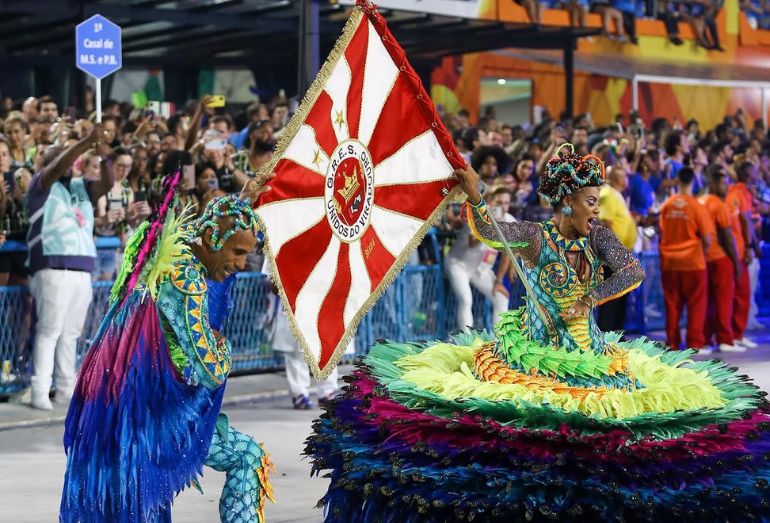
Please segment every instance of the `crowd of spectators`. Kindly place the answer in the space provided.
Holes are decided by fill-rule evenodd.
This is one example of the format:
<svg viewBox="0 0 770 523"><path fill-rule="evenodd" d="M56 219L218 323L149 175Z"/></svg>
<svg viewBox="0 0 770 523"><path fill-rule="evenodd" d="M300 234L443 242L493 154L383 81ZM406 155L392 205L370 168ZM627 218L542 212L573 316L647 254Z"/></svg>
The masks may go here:
<svg viewBox="0 0 770 523"><path fill-rule="evenodd" d="M663 22L669 42L678 46L684 43L679 34L679 22L684 22L690 26L695 37L695 43L705 49L723 51L716 22L716 18L723 6L723 0L528 0L513 0L526 10L529 20L534 24L541 24L543 8L564 9L569 13L571 26L582 27L586 25L588 13L597 13L602 19L602 35L617 41L638 44L636 22L638 18L658 19ZM766 0L740 0L740 8L745 13L751 28L770 29L770 2Z"/></svg>
<svg viewBox="0 0 770 523"><path fill-rule="evenodd" d="M498 121L491 109L472 126L466 111L443 116L460 152L477 170L490 190L501 188L509 191L511 217L539 222L552 214L550 207L537 196L537 174L561 143L572 142L581 154L595 153L609 167L622 170L627 176L630 211L644 232L639 239L639 250L651 248L655 237L655 215L666 196L675 188L677 171L687 164L695 170L694 193L705 190L704 171L708 165L721 164L735 180L735 166L746 160L755 166L756 219L766 215L770 201L770 143L762 121L750 122L742 111L724 118L724 122L710 130L702 129L694 119L684 123L661 118L645 123L636 114L618 115L610 126L596 126L588 114L557 118L545 114L542 122L535 126L511 125ZM167 118L112 101L105 102L103 122L105 138L99 149L88 149L73 162L71 173L88 181L98 180L103 166L110 169L114 182L109 191L96 202L94 232L96 238L113 237L124 243L131 230L150 213L151 204L162 196L161 175L182 166L185 203L204 204L214 196L240 191L245 182L271 160L275 143L289 119L289 101L278 97L269 104L255 103L243 108L210 108L207 96ZM0 237L3 241L25 243L29 222L25 201L33 175L41 169L46 150L54 145L71 146L86 136L94 122L68 108L61 115L56 102L49 96L16 102L4 100L0 109L0 169L5 174L0 186ZM0 285L26 283L25 253L11 249L0 253ZM119 249L101 250L93 276L110 280L120 259ZM433 257L430 249L421 249L423 261Z"/></svg>
<svg viewBox="0 0 770 523"><path fill-rule="evenodd" d="M90 288L90 280L111 280L120 265L123 247L132 230L148 217L163 193L162 175L182 168L182 205L192 204L200 210L214 196L240 192L245 183L271 160L276 142L290 118L289 101L279 97L268 104L256 103L243 107L212 108L208 96L167 117L108 100L101 125L69 107L61 113L55 100L48 96L15 102L5 99L0 108L0 246L0 285L30 285L31 294L54 285L37 283L31 274L57 270L55 283ZM490 107L474 126L466 111L442 116L462 156L479 172L489 202L500 220L546 221L554 211L538 194L538 173L564 142L571 142L579 153L596 155L606 165L609 176L608 194L614 215L627 210L635 228L634 251L657 250L660 208L665 200L681 186L680 170L693 171L692 193L697 196L705 191L710 180L707 169L717 166L731 184L743 180L751 195L750 225L756 238L769 236L768 217L770 213L770 138L761 120L750 122L743 111L727 116L715 129L702 129L696 120L683 122L661 118L645 123L637 114L617 115L612 125L595 125L589 114L555 118L546 113L536 126L501 123ZM497 315L523 296L510 262L477 242L469 233L459 205L451 205L437 228L438 232L423 243L411 263L443 264L458 302L458 327L466 328L473 322L471 290L474 286L491 300ZM50 331L47 350L35 350L50 360L61 346L74 347L74 338L58 316L49 317L56 325L36 325L37 332ZM29 328L33 301L26 297L23 330ZM747 242L747 257L758 255L759 241ZM248 270L259 271L263 261L255 254ZM53 362L35 362L35 367L50 371ZM47 316L36 299L38 323ZM623 324L617 309L606 317ZM91 293L63 291L62 298ZM60 210L50 202L57 198L63 202ZM72 305L58 304L57 310L71 310ZM56 371L65 359L56 355ZM56 381L66 383L68 376L60 374ZM51 379L44 377L41 388L46 389ZM115 247L95 249L99 243ZM37 400L47 408L47 398ZM663 313L648 309L648 315Z"/></svg>
<svg viewBox="0 0 770 523"><path fill-rule="evenodd" d="M90 148L77 157L71 167L71 175L88 183L99 180L102 168L108 168L114 181L108 192L96 201L94 207L94 235L97 239L115 238L123 245L133 229L150 214L152 204L160 199L162 192L162 175L182 166L183 204L191 203L202 209L209 200L218 195L239 192L247 180L271 159L276 139L289 119L288 100L279 97L269 105L256 103L239 110L208 107L211 98L205 97L167 118L147 110L140 110L110 100L104 104L102 144L98 148ZM16 102L3 100L0 128L0 169L4 175L0 183L0 242L23 246L27 239L29 223L26 200L33 175L42 169L45 152L52 147L72 147L87 136L93 125L93 115L89 118L69 108L62 112L50 96ZM28 283L29 273L25 263L26 255L23 248L16 249L6 248L0 255L0 285ZM108 280L112 278L119 264L122 248L99 249L94 272L95 279Z"/></svg>
<svg viewBox="0 0 770 523"><path fill-rule="evenodd" d="M112 280L121 264L124 247L133 230L148 217L164 195L163 175L182 170L180 206L200 213L211 198L239 191L271 159L277 137L288 123L288 101L279 97L268 106L257 103L241 108L213 108L209 95L168 117L111 100L105 102L102 123L94 123L94 114L81 114L71 106L60 112L55 100L47 96L17 102L6 98L0 106L0 273L0 285L28 285L29 295L22 295L21 331L16 333L15 368L28 368L32 358L31 397L21 400L41 409L52 409L48 393L55 376L57 401L67 402L74 388L77 340L83 328L92 297L92 280ZM250 270L259 271L263 263L256 252L250 258ZM34 311L35 336L29 336Z"/></svg>
<svg viewBox="0 0 770 523"><path fill-rule="evenodd" d="M500 218L508 214L519 220L542 221L553 216L553 209L537 195L538 173L563 143L570 141L581 155L593 154L606 164L608 179L607 191L603 191L602 205L608 213L617 216L627 212L630 225L615 232L634 252L657 251L660 237L660 210L666 200L678 191L681 183L678 173L684 169L693 171L692 194L696 198L706 193L710 178L717 171L725 176L728 186L739 185L747 187L750 213L747 223L751 230L746 242L745 263L756 274L752 259L760 255L759 241L770 236L770 137L761 120L750 121L742 110L728 116L713 129L703 129L695 119L685 122L660 118L645 123L637 114L618 114L611 125L596 126L588 114L566 117L553 118L546 114L543 121L534 127L514 126L499 121L490 107L477 125L470 125L467 112L443 116L460 152L480 175L489 202L495 202L504 194L509 205L500 211ZM484 246L475 244L466 237L467 224L457 217L458 209L449 208L442 226L449 247L445 248L450 276L456 280L458 268L465 266L454 262L455 256L475 260L463 280L463 292L455 290L458 297L469 295L471 285L490 298L498 293L514 297L522 295L510 289L517 281L508 264L499 258L494 264L485 262ZM466 300L460 299L463 310L458 309L459 328L466 327ZM613 314L620 322L613 328L622 328L624 315ZM647 309L648 315L660 315L663 311ZM474 274L482 269L497 276ZM467 249L478 250L475 256L470 256ZM451 242L462 243L461 249Z"/></svg>

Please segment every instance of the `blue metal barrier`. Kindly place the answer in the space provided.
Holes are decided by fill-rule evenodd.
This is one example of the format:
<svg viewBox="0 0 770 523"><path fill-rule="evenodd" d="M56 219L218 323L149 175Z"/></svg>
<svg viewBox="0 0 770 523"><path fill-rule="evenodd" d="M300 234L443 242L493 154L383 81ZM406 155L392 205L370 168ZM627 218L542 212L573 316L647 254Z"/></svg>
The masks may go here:
<svg viewBox="0 0 770 523"><path fill-rule="evenodd" d="M23 387L25 383L25 373L20 370L30 365L30 348L28 344L28 332L25 328L25 317L29 318L25 311L31 301L26 287L14 286L0 287L0 339L0 362L1 366L0 381L0 393L12 393ZM27 326L30 320L26 319Z"/></svg>
<svg viewBox="0 0 770 523"><path fill-rule="evenodd" d="M116 249L121 247L121 240L117 237L95 237L95 244L97 249ZM27 252L28 249L25 241L8 240L4 244L0 246L0 253L9 252Z"/></svg>
<svg viewBox="0 0 770 523"><path fill-rule="evenodd" d="M763 317L770 316L770 243L764 243L762 247L762 256L760 263L759 281L757 287L756 299L758 310L758 316Z"/></svg>
<svg viewBox="0 0 770 523"><path fill-rule="evenodd" d="M408 341L445 339L449 331L456 330L456 302L443 272L442 265L430 266L407 266L398 278L362 321L355 339L355 355L344 356L343 361L349 361L366 353L372 344L381 339ZM234 309L222 332L232 343L233 372L269 371L284 368L283 355L271 349L269 323L274 299L267 276L260 273L242 273L237 275L233 291ZM7 371L0 383L0 394L14 393L27 384L30 371L28 333L23 327L25 315L24 309L31 301L26 287L0 287L0 317L5 319L0 330L0 360ZM82 360L96 334L101 320L107 311L111 282L93 282L93 298L78 348L78 363ZM474 313L478 328L491 328L491 307L480 293L474 291Z"/></svg>
<svg viewBox="0 0 770 523"><path fill-rule="evenodd" d="M643 284L629 295L625 328L626 332L641 334L651 331L663 329L665 325L664 306L663 296L659 266L659 256L657 252L642 252L639 257L646 274Z"/></svg>

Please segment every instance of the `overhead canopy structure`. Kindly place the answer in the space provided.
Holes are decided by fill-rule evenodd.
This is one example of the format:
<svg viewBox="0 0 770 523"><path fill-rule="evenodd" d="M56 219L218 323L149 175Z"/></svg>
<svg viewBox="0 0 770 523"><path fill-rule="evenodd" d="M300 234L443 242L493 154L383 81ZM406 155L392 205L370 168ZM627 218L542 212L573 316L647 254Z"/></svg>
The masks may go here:
<svg viewBox="0 0 770 523"><path fill-rule="evenodd" d="M315 17L312 39L322 57L331 49L347 17L349 7L326 0L0 0L0 67L11 68L22 67L71 68L74 63L74 25L94 14L102 14L123 28L123 67L173 67L207 68L246 67L278 74L285 86L294 84L285 80L297 74L296 65L309 48L300 41L302 17L310 13ZM521 23L510 23L402 10L381 9L395 35L419 72L426 75L441 57L511 47L554 50L570 55L564 60L568 64L577 39L597 33L596 29L535 26Z"/></svg>
<svg viewBox="0 0 770 523"><path fill-rule="evenodd" d="M154 65L189 63L197 65L272 65L297 56L299 19L303 2L284 0L76 0L0 0L0 45L3 63L53 65L64 62L74 54L73 28L75 24L94 14L102 14L123 28L124 65ZM454 54L510 47L522 47L540 49L562 49L580 37L596 33L594 29L551 27L536 28L526 24L515 24L388 9L382 11L402 46L414 58L433 58ZM348 7L322 0L319 4L321 46L332 46L347 17Z"/></svg>

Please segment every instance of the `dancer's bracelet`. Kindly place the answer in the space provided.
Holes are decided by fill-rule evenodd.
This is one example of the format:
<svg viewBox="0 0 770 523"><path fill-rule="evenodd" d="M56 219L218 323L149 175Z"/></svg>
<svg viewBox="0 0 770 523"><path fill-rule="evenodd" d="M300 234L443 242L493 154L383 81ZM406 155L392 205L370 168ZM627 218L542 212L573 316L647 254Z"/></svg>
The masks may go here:
<svg viewBox="0 0 770 523"><path fill-rule="evenodd" d="M596 300L591 296L587 294L577 300L581 302L582 302L590 308L594 308L596 304Z"/></svg>
<svg viewBox="0 0 770 523"><path fill-rule="evenodd" d="M486 206L487 204L484 198L482 197L478 203L479 204L473 204L469 201L468 200L468 204L474 209L478 210Z"/></svg>

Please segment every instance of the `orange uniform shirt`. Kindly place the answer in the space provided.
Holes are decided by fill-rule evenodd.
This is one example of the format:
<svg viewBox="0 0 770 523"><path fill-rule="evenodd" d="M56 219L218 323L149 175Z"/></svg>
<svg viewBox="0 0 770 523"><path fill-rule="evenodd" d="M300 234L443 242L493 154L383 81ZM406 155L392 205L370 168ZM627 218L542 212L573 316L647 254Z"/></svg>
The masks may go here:
<svg viewBox="0 0 770 523"><path fill-rule="evenodd" d="M709 237L714 238L713 228L706 209L693 196L676 194L666 200L660 210L660 218L661 240L660 245L661 269L665 271L689 271L704 270L706 266L706 259L702 242L702 238Z"/></svg>
<svg viewBox="0 0 770 523"><path fill-rule="evenodd" d="M748 190L743 183L739 183L730 187L724 203L727 207L730 214L732 231L736 241L736 247L738 259L743 260L744 258L746 245L748 239L744 237L740 216L751 211L752 199Z"/></svg>
<svg viewBox="0 0 770 523"><path fill-rule="evenodd" d="M728 193L732 192L738 194L741 198L745 207L748 212L753 212L753 205L754 199L750 189L747 185L742 182L738 182L729 187Z"/></svg>
<svg viewBox="0 0 770 523"><path fill-rule="evenodd" d="M716 234L717 228L726 228L731 227L731 217L727 207L721 199L714 195L706 194L697 199L707 210L713 229L715 233L712 237L711 245L706 252L706 258L707 262L718 260L727 256L727 254L719 244Z"/></svg>

